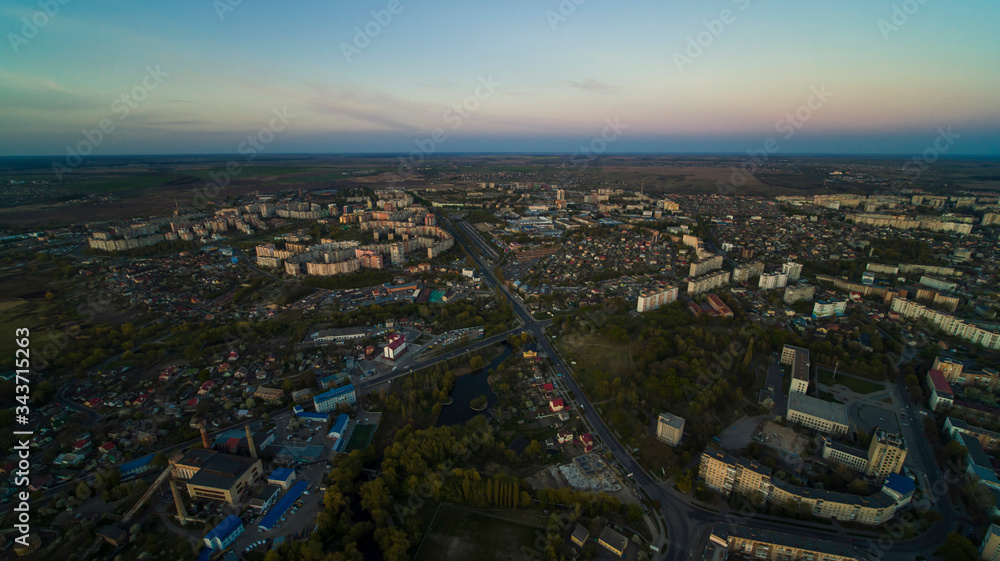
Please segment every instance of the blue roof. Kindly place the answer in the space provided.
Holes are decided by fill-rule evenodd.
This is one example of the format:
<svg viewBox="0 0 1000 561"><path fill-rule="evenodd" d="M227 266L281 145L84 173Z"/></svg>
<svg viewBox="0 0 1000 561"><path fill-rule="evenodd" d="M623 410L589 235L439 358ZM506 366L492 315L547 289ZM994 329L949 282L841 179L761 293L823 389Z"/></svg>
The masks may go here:
<svg viewBox="0 0 1000 561"><path fill-rule="evenodd" d="M277 468L268 476L268 480L286 481L293 475L294 471L289 468Z"/></svg>
<svg viewBox="0 0 1000 561"><path fill-rule="evenodd" d="M905 496L915 491L915 483L911 478L897 474L890 474L887 479L885 485L901 495Z"/></svg>
<svg viewBox="0 0 1000 561"><path fill-rule="evenodd" d="M315 396L314 400L317 402L325 401L354 391L355 389L352 383L342 387L333 389L319 395Z"/></svg>
<svg viewBox="0 0 1000 561"><path fill-rule="evenodd" d="M155 454L149 454L149 455L142 457L119 466L119 473L125 473L147 466L153 459Z"/></svg>
<svg viewBox="0 0 1000 561"><path fill-rule="evenodd" d="M311 419L324 420L324 421L329 419L329 415L325 413L307 412L296 413L296 416L302 418Z"/></svg>
<svg viewBox="0 0 1000 561"><path fill-rule="evenodd" d="M286 512L289 508L307 488L307 484L303 481L297 481L289 490L265 516L259 523L258 526L265 531L269 531L274 525Z"/></svg>
<svg viewBox="0 0 1000 561"><path fill-rule="evenodd" d="M213 550L209 548L205 548L200 551L198 557L198 561L209 561L211 554Z"/></svg>
<svg viewBox="0 0 1000 561"><path fill-rule="evenodd" d="M340 433L342 434L349 420L349 416L346 414L340 414L337 418L335 423L332 428L330 432L335 433Z"/></svg>
<svg viewBox="0 0 1000 561"><path fill-rule="evenodd" d="M229 515L204 537L210 540L218 538L222 541L236 529L242 526L242 520L238 517L234 515Z"/></svg>

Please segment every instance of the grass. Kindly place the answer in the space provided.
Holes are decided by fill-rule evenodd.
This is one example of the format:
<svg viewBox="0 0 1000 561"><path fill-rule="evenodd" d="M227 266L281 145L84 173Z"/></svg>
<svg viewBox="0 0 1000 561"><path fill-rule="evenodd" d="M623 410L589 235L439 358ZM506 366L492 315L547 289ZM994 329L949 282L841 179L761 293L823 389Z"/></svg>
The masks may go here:
<svg viewBox="0 0 1000 561"><path fill-rule="evenodd" d="M885 385L871 381L864 380L844 375L839 375L834 380L832 371L821 369L818 370L819 382L828 385L840 384L857 393L862 394L867 394L885 390Z"/></svg>
<svg viewBox="0 0 1000 561"><path fill-rule="evenodd" d="M523 558L522 547L534 551L536 527L490 517L486 511L468 510L443 503L430 529L415 561L436 561L440 559L518 559ZM527 524L545 525L545 518L539 515L529 518L528 513L511 511L496 511L498 516L523 520Z"/></svg>
<svg viewBox="0 0 1000 561"><path fill-rule="evenodd" d="M371 438L378 425L372 424L367 425L359 424L355 426L355 427L345 449L345 454L357 449L362 450L367 447Z"/></svg>

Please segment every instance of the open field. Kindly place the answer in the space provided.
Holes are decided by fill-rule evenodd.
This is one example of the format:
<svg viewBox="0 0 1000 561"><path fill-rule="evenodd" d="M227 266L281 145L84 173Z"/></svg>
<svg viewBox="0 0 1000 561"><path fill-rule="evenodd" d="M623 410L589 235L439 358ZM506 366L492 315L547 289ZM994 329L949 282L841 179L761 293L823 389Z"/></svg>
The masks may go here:
<svg viewBox="0 0 1000 561"><path fill-rule="evenodd" d="M503 519L489 516L490 512L463 508L446 503L442 504L415 561L437 561L443 559L462 559L511 561L523 559L522 546L532 551L539 525L544 527L546 520L543 516L532 513L512 511L493 511ZM512 522L508 520L523 520L524 524Z"/></svg>

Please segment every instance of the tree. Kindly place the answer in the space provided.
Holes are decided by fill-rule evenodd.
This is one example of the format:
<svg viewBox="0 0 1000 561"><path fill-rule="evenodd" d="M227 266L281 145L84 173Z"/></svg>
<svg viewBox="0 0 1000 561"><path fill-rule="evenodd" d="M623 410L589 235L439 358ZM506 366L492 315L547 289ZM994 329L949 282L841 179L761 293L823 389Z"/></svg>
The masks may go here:
<svg viewBox="0 0 1000 561"><path fill-rule="evenodd" d="M81 481L76 488L75 493L76 497L80 500L83 501L87 500L91 495L91 489L85 482Z"/></svg>

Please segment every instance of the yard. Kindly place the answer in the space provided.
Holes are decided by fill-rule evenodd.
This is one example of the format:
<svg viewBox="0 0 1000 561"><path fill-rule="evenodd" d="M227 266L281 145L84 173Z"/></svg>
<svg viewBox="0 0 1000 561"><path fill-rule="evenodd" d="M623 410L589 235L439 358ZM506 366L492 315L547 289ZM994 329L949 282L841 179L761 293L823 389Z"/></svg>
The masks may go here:
<svg viewBox="0 0 1000 561"><path fill-rule="evenodd" d="M823 368L817 368L820 383L827 385L834 385L838 384L846 386L850 390L860 394L867 394L885 390L885 385L875 382L856 378L842 373L838 373L836 379L833 378L833 371Z"/></svg>

